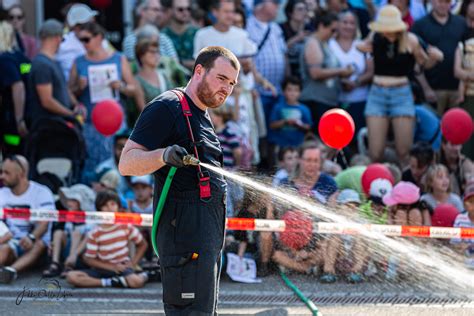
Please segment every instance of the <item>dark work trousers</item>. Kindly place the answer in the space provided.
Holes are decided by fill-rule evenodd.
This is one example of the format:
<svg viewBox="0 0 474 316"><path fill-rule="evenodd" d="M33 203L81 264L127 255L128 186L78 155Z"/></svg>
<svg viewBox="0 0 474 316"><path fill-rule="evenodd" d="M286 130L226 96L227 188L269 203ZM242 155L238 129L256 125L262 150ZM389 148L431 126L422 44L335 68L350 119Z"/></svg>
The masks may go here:
<svg viewBox="0 0 474 316"><path fill-rule="evenodd" d="M157 236L157 245L161 266L164 308L166 315L217 315L217 302L221 260L221 255L224 241L225 227L225 193L211 186L211 200L207 202L200 201L198 191L178 193L170 191L159 222Z"/></svg>

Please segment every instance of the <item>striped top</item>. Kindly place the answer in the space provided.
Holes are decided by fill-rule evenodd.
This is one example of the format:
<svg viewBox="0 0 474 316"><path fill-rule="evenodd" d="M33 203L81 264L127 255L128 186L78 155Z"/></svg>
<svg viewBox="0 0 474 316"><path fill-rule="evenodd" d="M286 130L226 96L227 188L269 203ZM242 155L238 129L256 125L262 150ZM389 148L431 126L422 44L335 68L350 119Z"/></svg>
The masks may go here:
<svg viewBox="0 0 474 316"><path fill-rule="evenodd" d="M233 152L236 148L240 147L240 140L237 134L232 131L228 123L221 131L216 131L222 150L223 157L224 167L235 167L235 161Z"/></svg>
<svg viewBox="0 0 474 316"><path fill-rule="evenodd" d="M139 244L144 238L137 228L129 224L122 224L120 225L115 225L108 227L97 226L89 233L86 248L85 256L91 258L97 258L103 261L113 263L118 263L128 261L130 262L128 242L132 240L135 244Z"/></svg>

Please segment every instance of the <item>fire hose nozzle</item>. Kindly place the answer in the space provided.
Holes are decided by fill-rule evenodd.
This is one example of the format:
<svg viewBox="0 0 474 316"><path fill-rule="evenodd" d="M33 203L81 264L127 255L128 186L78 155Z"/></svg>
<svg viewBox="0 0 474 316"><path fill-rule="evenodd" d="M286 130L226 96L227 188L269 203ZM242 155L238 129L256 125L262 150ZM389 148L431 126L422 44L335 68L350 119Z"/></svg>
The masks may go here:
<svg viewBox="0 0 474 316"><path fill-rule="evenodd" d="M196 166L200 164L200 161L198 159L191 155L186 155L183 159L183 163L186 165L192 165Z"/></svg>

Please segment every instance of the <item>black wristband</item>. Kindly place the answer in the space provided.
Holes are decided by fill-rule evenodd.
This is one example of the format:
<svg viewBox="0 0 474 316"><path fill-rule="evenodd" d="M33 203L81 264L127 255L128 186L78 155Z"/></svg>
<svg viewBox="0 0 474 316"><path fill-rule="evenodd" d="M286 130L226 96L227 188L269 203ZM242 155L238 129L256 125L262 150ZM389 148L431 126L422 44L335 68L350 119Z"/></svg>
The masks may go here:
<svg viewBox="0 0 474 316"><path fill-rule="evenodd" d="M26 236L34 243L36 240L36 238L34 234L31 233Z"/></svg>

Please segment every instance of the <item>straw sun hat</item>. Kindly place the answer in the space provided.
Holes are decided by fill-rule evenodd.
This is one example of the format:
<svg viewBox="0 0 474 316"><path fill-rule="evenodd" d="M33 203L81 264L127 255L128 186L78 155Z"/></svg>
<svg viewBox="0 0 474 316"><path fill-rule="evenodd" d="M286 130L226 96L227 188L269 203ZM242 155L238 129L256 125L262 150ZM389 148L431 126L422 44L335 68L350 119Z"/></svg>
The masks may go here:
<svg viewBox="0 0 474 316"><path fill-rule="evenodd" d="M386 5L381 8L377 17L376 21L372 22L368 25L369 29L375 32L398 32L407 30L407 25L403 21L399 9L393 5Z"/></svg>

